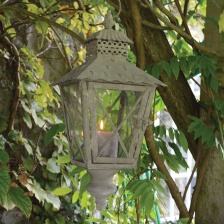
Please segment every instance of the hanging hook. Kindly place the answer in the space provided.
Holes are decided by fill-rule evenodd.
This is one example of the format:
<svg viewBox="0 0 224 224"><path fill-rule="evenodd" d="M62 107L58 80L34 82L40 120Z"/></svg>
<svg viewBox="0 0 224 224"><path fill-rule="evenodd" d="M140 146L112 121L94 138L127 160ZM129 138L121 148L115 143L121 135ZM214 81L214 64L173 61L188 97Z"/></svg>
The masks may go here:
<svg viewBox="0 0 224 224"><path fill-rule="evenodd" d="M116 14L115 18L116 20L119 16L121 12L122 8L121 4L121 0L118 0L119 5L119 9L117 15Z"/></svg>

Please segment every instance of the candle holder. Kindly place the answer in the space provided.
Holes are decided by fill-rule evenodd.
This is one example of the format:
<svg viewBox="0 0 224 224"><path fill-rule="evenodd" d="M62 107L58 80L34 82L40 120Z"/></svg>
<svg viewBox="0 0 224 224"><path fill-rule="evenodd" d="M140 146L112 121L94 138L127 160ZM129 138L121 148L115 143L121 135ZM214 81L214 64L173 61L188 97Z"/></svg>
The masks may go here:
<svg viewBox="0 0 224 224"><path fill-rule="evenodd" d="M123 33L112 29L114 24L109 10L104 21L105 29L95 33L86 40L87 55L85 63L68 73L58 81L53 84L60 86L67 129L68 139L71 151L71 162L76 165L84 167L88 170L92 177L92 181L87 188L96 198L97 209L102 210L106 204L106 197L114 193L116 189L112 182L113 175L121 169L131 169L135 168L141 148L145 129L150 122L149 116L151 105L155 90L158 85L165 86L162 82L149 75L126 60L129 45L134 43ZM102 121L104 122L104 129L100 130L99 126Z"/></svg>

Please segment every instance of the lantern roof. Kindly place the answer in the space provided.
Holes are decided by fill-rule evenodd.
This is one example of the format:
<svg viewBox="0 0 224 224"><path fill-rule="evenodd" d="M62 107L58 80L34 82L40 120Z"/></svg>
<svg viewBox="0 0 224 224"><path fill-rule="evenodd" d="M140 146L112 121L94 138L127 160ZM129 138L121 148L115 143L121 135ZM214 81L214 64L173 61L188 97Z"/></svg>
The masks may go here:
<svg viewBox="0 0 224 224"><path fill-rule="evenodd" d="M76 68L54 83L54 85L63 85L70 84L74 82L78 82L82 80L88 81L99 82L111 83L124 84L143 85L147 85L151 86L160 85L165 86L165 84L145 72L126 60L127 57L128 45L133 43L124 33L117 31L113 30L112 28L114 24L110 11L108 11L104 23L105 29L101 30L94 34L86 40L87 50L87 58L85 63L80 66Z"/></svg>
<svg viewBox="0 0 224 224"><path fill-rule="evenodd" d="M118 58L105 56L106 57L94 57L88 60L87 62L73 70L60 79L58 82L54 83L56 85L64 85L75 82L83 80L96 82L117 83L123 84L144 85L160 85L165 86L165 84L145 72L134 65L119 57Z"/></svg>

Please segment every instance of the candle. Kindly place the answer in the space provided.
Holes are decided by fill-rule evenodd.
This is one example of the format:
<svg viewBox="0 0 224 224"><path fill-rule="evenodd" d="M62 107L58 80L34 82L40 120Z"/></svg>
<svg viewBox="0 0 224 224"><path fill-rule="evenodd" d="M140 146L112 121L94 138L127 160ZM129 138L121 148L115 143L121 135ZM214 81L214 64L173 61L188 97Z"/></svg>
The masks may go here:
<svg viewBox="0 0 224 224"><path fill-rule="evenodd" d="M102 131L103 129L103 122L101 119L100 126L100 131L97 132L98 138L98 149L100 150L103 145L108 141L110 141L108 142L106 147L100 155L100 156L107 157L117 157L118 144L118 140L116 136L114 135L113 137L113 132L110 132Z"/></svg>

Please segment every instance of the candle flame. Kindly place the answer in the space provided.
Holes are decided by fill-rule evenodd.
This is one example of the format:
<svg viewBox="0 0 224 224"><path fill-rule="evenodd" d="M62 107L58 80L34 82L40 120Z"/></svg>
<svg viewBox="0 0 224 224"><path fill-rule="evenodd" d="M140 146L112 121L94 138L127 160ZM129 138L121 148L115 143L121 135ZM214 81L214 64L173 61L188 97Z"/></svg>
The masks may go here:
<svg viewBox="0 0 224 224"><path fill-rule="evenodd" d="M104 123L102 119L100 122L100 130L103 130L104 128Z"/></svg>

